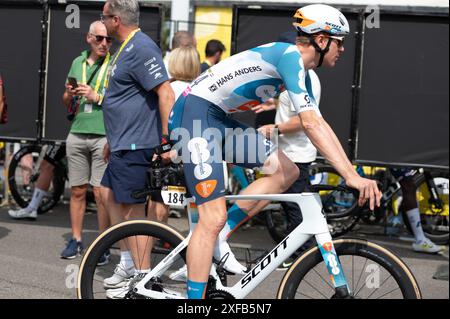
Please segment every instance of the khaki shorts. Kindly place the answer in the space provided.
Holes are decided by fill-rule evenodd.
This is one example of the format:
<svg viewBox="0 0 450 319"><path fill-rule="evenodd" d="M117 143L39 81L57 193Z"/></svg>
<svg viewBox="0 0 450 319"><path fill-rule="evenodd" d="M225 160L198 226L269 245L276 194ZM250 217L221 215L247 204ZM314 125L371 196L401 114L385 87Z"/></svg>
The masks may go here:
<svg viewBox="0 0 450 319"><path fill-rule="evenodd" d="M99 187L107 165L103 158L103 151L104 147L107 142L106 138L98 135L86 134L74 134L70 133L67 138L66 145L66 149L68 162L69 180L71 187L84 185L88 183L95 187Z"/></svg>

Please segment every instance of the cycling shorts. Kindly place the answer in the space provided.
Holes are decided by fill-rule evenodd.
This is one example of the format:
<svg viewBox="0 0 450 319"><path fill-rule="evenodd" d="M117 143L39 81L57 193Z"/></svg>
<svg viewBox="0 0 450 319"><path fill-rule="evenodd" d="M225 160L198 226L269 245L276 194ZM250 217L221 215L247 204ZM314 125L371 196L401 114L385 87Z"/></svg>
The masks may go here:
<svg viewBox="0 0 450 319"><path fill-rule="evenodd" d="M44 157L45 160L54 166L65 157L66 157L66 149L65 145L49 145L47 149L46 153Z"/></svg>
<svg viewBox="0 0 450 319"><path fill-rule="evenodd" d="M179 155L179 160L182 160L186 183L189 191L195 198L195 202L199 205L226 195L224 179L224 168L223 161L248 168L262 167L270 155L278 148L255 129L233 119L216 105L200 97L190 94L180 96L173 108L169 120L170 138Z"/></svg>

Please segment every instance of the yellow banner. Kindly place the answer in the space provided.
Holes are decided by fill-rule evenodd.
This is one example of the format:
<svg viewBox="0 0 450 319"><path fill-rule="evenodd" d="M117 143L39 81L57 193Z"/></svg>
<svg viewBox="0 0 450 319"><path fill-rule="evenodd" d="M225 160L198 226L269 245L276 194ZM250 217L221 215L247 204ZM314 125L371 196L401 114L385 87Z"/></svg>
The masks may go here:
<svg viewBox="0 0 450 319"><path fill-rule="evenodd" d="M197 41L197 47L200 54L201 60L203 62L205 58L205 49L208 41L214 39L221 41L225 45L226 49L222 56L222 60L230 56L232 29L232 8L206 7L197 7L195 15L195 34Z"/></svg>

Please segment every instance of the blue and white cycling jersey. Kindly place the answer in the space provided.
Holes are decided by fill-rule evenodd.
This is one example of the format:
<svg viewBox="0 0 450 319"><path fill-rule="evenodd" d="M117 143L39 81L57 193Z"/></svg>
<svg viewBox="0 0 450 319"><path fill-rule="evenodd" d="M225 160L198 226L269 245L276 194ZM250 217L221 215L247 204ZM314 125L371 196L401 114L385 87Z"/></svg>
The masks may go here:
<svg viewBox="0 0 450 319"><path fill-rule="evenodd" d="M314 110L321 116L312 92L310 77L305 69L301 55L296 45L286 43L276 42L254 48L235 55L210 68L192 82L185 93L200 97L220 107L224 112L229 113L248 111L253 107L279 95L282 91L287 90L298 114L304 111Z"/></svg>

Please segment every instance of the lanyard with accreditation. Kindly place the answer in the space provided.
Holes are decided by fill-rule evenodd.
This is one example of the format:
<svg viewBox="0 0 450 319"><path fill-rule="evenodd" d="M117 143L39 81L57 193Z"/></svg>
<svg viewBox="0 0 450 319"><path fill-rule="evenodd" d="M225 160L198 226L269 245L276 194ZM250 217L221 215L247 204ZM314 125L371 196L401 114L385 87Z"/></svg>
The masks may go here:
<svg viewBox="0 0 450 319"><path fill-rule="evenodd" d="M102 64L100 69L100 73L98 74L96 84L94 88L95 93L99 94L98 93L105 74L110 60L110 56L109 52L108 52ZM79 106L86 100L85 97L80 98L76 97L72 101L72 103L69 107L69 113L68 117L71 122L78 111ZM87 79L87 67L88 63L86 59L82 65L82 84L90 85L91 81L97 72L99 68L97 68L91 76L88 82ZM84 113L92 113L93 107L92 103L84 103ZM100 94L100 98L98 104L99 106L101 103L102 97Z"/></svg>
<svg viewBox="0 0 450 319"><path fill-rule="evenodd" d="M138 32L142 30L138 28L139 29L137 29L130 33L121 46L119 50L116 54L112 62L109 67L107 76L105 78L103 89L102 99L103 99L105 90L108 88L109 84L109 80L111 75L111 71L112 69L115 65L120 55L125 47L129 42L135 35Z"/></svg>

